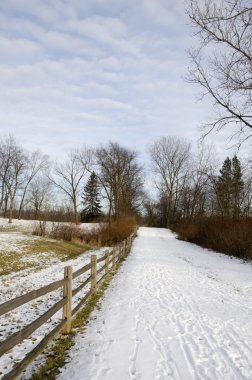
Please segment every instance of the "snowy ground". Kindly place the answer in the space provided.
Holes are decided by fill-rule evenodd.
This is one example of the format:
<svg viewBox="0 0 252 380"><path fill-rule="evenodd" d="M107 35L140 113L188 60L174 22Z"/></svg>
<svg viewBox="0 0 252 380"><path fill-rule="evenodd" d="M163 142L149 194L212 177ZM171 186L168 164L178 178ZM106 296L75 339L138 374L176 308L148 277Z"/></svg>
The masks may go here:
<svg viewBox="0 0 252 380"><path fill-rule="evenodd" d="M103 255L106 247L95 251L91 250L86 252L75 259L69 260L62 262L56 257L49 252L31 255L22 255L22 260L32 261L33 263L36 261L43 265L43 269L39 268L29 268L5 275L0 275L0 304L26 293L31 290L39 288L52 282L63 278L64 267L68 265L72 265L74 271L89 263L91 254ZM31 302L0 317L0 345L8 336L17 331L41 315L62 296L62 292L59 290ZM22 243L41 239L41 238L27 234L31 232L34 227L34 221L20 221L14 220L13 224L9 225L7 220L0 218L0 254L8 255L8 252L13 252L17 255L21 254L23 247ZM30 350L45 336L60 319L62 312L60 311L40 328L34 332L30 338L25 340L22 344L18 345L0 358L0 379L6 373L10 371L14 363L20 361L25 355ZM74 305L77 305L79 299L89 290L86 286L74 299ZM89 272L77 278L74 282L74 287L77 287L89 274ZM91 224L82 227L92 228ZM103 265L103 262L98 265ZM97 227L97 225L92 226Z"/></svg>
<svg viewBox="0 0 252 380"><path fill-rule="evenodd" d="M76 337L76 343L71 352L69 362L63 369L57 380L138 380L166 380L171 379L196 380L235 380L252 378L252 311L251 306L252 284L252 265L229 257L203 249L192 244L176 240L174 234L164 229L140 228L138 236L134 242L132 252L117 274L106 294L100 309L95 311L85 333Z"/></svg>
<svg viewBox="0 0 252 380"><path fill-rule="evenodd" d="M30 273L26 276L24 271L0 277L0 304L25 293L33 289L39 288L52 282L63 278L64 268L67 265L71 265L74 272L86 264L90 262L90 254L97 254L98 257L104 254L105 248L95 251L90 251L80 256L76 259L58 263L50 266L43 270L34 273ZM52 292L48 295L39 298L0 317L0 344L11 334L17 331L44 313L62 297L62 290ZM60 310L46 323L33 333L31 337L15 347L0 358L0 377L11 370L13 363L18 362L38 343L42 340L45 335L58 323L62 316L62 311ZM73 308L77 305L80 299L89 291L89 287L87 286L73 298ZM81 284L90 274L89 272L77 278L74 282L74 288ZM104 265L103 261L100 265ZM28 378L30 372L28 370Z"/></svg>
<svg viewBox="0 0 252 380"><path fill-rule="evenodd" d="M12 223L8 223L8 219L0 217L0 231L2 231L6 232L9 230L17 230L23 232L32 232L35 227L39 222L34 220L23 220L13 219ZM99 228L100 226L104 224L105 223L80 223L78 226L81 228L90 230L95 228ZM46 223L46 227L50 232L51 230L53 225L62 224L68 224L64 222L53 222L47 221Z"/></svg>
<svg viewBox="0 0 252 380"><path fill-rule="evenodd" d="M32 235L32 234L39 222L32 220L21 220L13 219L13 223L9 224L8 219L0 218L0 277L11 271L16 272L28 268L24 273L27 275L31 272L42 269L41 267L59 263L62 261L69 259L69 257L66 252L67 248L72 249L69 247L65 247L65 252L66 253L60 251L60 247L64 245L59 243L58 248L55 244L56 240L52 239ZM82 223L77 226L82 230L88 231L99 229L102 225L98 223ZM49 235L53 228L59 224L68 224L66 223L60 223L46 222L46 229ZM74 246L72 250L77 250ZM57 250L61 252L58 253Z"/></svg>

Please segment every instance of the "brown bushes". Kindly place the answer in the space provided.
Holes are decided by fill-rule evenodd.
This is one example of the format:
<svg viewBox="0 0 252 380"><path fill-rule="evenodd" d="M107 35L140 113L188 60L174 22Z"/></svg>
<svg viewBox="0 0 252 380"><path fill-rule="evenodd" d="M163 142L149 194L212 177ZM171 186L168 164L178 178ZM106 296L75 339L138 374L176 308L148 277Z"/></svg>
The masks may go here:
<svg viewBox="0 0 252 380"><path fill-rule="evenodd" d="M46 234L46 221L40 221L34 225L33 229L32 234L36 236L43 236L43 238Z"/></svg>
<svg viewBox="0 0 252 380"><path fill-rule="evenodd" d="M81 234L78 226L74 224L67 224L59 223L55 223L52 225L52 229L49 235L49 237L57 240L62 240L70 242L71 241L75 239L79 239Z"/></svg>
<svg viewBox="0 0 252 380"><path fill-rule="evenodd" d="M176 231L181 239L186 240L217 251L241 258L252 259L252 218L245 218L237 220L232 219L208 218L186 222L182 222L176 225L172 226L172 229Z"/></svg>
<svg viewBox="0 0 252 380"><path fill-rule="evenodd" d="M51 229L47 234L50 238L67 241L69 242L73 240L79 240L87 244L95 246L101 246L112 245L117 243L123 240L136 230L137 223L135 217L125 217L123 218L119 218L110 222L93 225L85 226L84 227L73 224L59 223L53 223ZM33 234L41 236L45 236L45 230L43 235L41 235L41 231L40 224L37 224L34 229Z"/></svg>
<svg viewBox="0 0 252 380"><path fill-rule="evenodd" d="M129 236L136 229L137 223L135 218L130 216L128 217L120 218L113 221L109 224L109 223L104 227L106 228L102 228L100 234L101 240L101 244L104 245L112 245L117 243L123 240Z"/></svg>
<svg viewBox="0 0 252 380"><path fill-rule="evenodd" d="M81 239L88 244L96 244L104 246L108 245L112 245L117 243L123 240L131 234L136 229L137 223L135 217L125 217L123 218L119 218L110 222L101 224L98 228L94 228L89 230L82 230Z"/></svg>

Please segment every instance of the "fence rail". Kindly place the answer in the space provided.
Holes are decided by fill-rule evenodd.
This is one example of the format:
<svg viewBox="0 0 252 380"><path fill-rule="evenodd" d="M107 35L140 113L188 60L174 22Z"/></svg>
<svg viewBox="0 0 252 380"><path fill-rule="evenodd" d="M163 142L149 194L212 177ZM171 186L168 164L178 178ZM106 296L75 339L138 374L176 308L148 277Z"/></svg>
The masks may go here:
<svg viewBox="0 0 252 380"><path fill-rule="evenodd" d="M67 334L71 332L71 324L72 318L85 304L91 295L96 293L98 285L109 273L115 271L118 263L129 253L134 235L134 233L111 250L107 250L103 256L97 259L97 255L91 255L91 262L73 273L71 265L64 268L64 279L56 281L38 289L29 292L21 296L15 298L0 305L0 316L5 314L35 299L59 289L63 289L63 297L38 318L20 330L11 335L4 341L0 345L0 357L25 339L31 336L31 334L44 324L57 312L63 308L62 318L56 327L55 327L37 344L35 348L26 355L24 359L17 364L12 370L1 378L1 380L15 380L27 367L44 349L51 340L60 332ZM82 289L90 283L91 283L90 289L72 310L72 298L82 290ZM90 270L90 276L78 286L73 289L73 281L80 276ZM97 275L104 271L104 274L97 281ZM104 262L101 267L97 268L97 264Z"/></svg>

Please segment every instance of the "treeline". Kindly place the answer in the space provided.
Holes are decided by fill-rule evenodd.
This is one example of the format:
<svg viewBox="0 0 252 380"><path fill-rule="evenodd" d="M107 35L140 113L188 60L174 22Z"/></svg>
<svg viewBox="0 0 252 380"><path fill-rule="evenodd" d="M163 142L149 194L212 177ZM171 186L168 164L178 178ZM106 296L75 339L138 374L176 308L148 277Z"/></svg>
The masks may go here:
<svg viewBox="0 0 252 380"><path fill-rule="evenodd" d="M11 224L13 217L59 221L72 221L77 223L81 221L94 221L104 216L109 219L122 217L128 215L139 215L143 196L143 181L142 166L137 162L137 153L112 142L105 146L95 149L84 148L80 150L73 150L69 152L64 160L60 162L52 162L49 157L38 151L34 152L27 152L18 144L13 136L9 136L0 140L0 184L1 188L0 201L1 216L8 217Z"/></svg>
<svg viewBox="0 0 252 380"><path fill-rule="evenodd" d="M61 162L52 162L49 157L38 151L26 152L11 135L0 141L0 209L3 216L8 217L11 223L13 215L18 218L30 218L39 219L42 215L51 220L72 221L91 221L105 215L109 218L116 218L126 215L140 215L148 225L166 227L184 220L188 221L202 217L214 217L238 219L252 216L252 178L251 163L239 160L237 156L227 157L221 165L216 160L216 155L212 147L201 144L196 152L188 141L182 138L171 136L160 138L151 145L149 152L152 168L148 170L149 196L144 189L146 172L138 160L137 153L112 142L95 149L71 150Z"/></svg>
<svg viewBox="0 0 252 380"><path fill-rule="evenodd" d="M148 224L156 225L166 227L170 225L184 220L188 221L204 217L215 217L236 219L252 216L252 180L251 163L247 162L241 163L237 156L229 157L226 158L220 168L216 161L214 148L201 144L197 152L193 152L191 146L186 140L176 137L164 137L153 143L150 151L153 168L155 185L158 192L158 201L148 200L145 204Z"/></svg>
<svg viewBox="0 0 252 380"><path fill-rule="evenodd" d="M191 146L186 140L175 137L166 137L154 142L150 150L153 167L155 174L155 183L158 190L158 199L154 201L150 199L145 203L146 217L146 224L156 226L169 227L176 231L181 238L224 253L244 258L252 258L252 181L251 162L241 162L236 155L226 158L220 166L215 160L215 154L211 147L201 145L196 153L192 151Z"/></svg>
<svg viewBox="0 0 252 380"><path fill-rule="evenodd" d="M177 231L181 238L198 243L207 247L243 257L252 256L251 226L252 210L252 179L251 162L245 160L241 162L237 156L227 157L221 164L216 161L216 155L212 147L201 144L196 151L186 139L173 136L163 137L153 142L149 150L151 164L147 178L150 189L144 192L144 184L146 180L146 172L139 162L136 152L112 142L98 148L77 150L71 150L61 162L52 162L49 157L39 152L26 152L11 135L0 141L0 209L3 216L8 217L10 223L13 217L55 221L90 222L106 220L116 220L134 216L141 223L149 226L170 227Z"/></svg>

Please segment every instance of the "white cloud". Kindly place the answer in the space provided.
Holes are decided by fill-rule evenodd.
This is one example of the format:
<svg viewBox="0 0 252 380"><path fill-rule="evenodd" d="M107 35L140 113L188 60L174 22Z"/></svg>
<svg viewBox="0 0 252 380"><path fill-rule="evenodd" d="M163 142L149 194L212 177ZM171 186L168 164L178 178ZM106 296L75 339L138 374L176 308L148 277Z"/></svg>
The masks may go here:
<svg viewBox="0 0 252 380"><path fill-rule="evenodd" d="M30 148L39 148L47 153L58 155L72 146L79 146L85 142L93 145L113 140L144 152L146 144L161 135L176 134L196 139L200 136L197 127L209 112L209 104L199 105L194 102L195 89L183 81L182 76L186 73L187 59L185 51L190 41L184 15L182 1L177 2L162 0L91 0L66 2L62 0L9 0L0 4L0 44L1 52L0 75L0 127L1 133L12 131Z"/></svg>
<svg viewBox="0 0 252 380"><path fill-rule="evenodd" d="M27 61L32 62L36 62L42 58L44 52L42 47L38 44L32 41L20 38L7 38L3 36L0 36L0 40L1 62L2 64L11 65L15 65L27 62Z"/></svg>

